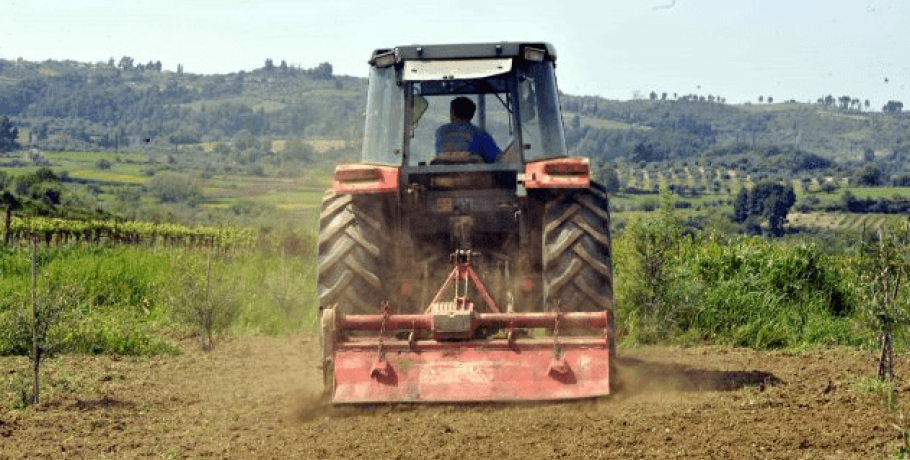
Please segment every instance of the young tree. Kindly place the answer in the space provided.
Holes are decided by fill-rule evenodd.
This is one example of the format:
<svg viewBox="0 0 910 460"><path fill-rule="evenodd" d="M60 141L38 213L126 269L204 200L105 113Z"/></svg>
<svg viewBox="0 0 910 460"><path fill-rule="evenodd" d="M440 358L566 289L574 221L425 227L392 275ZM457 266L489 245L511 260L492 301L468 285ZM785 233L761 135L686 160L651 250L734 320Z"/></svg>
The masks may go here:
<svg viewBox="0 0 910 460"><path fill-rule="evenodd" d="M893 363L892 334L905 329L910 322L910 301L906 285L910 269L910 254L905 250L910 243L910 227L905 222L898 225L888 224L880 229L877 235L867 237L862 248L864 285L868 287L867 295L869 300L865 313L868 322L875 331L881 346L881 353L877 364L877 375L879 379L894 380Z"/></svg>
<svg viewBox="0 0 910 460"><path fill-rule="evenodd" d="M210 351L214 346L215 335L228 329L239 314L241 305L237 299L236 290L237 281L223 270L222 260L213 260L213 254L209 252L203 256L198 253L185 253L176 262L175 268L178 284L171 299L175 313L186 323L196 329L196 333L200 341L200 347L205 351Z"/></svg>
<svg viewBox="0 0 910 460"><path fill-rule="evenodd" d="M16 150L19 146L17 142L18 134L18 129L14 127L10 119L6 116L0 116L0 152Z"/></svg>
<svg viewBox="0 0 910 460"><path fill-rule="evenodd" d="M50 341L48 333L61 318L78 303L79 295L77 287L72 284L62 284L52 279L39 279L38 264L38 245L36 239L32 244L31 267L31 286L28 298L20 300L20 313L27 313L20 320L28 323L32 345L31 353L33 369L32 404L38 404L40 400L40 366L42 357L53 349L53 345ZM64 282L72 282L71 279Z"/></svg>

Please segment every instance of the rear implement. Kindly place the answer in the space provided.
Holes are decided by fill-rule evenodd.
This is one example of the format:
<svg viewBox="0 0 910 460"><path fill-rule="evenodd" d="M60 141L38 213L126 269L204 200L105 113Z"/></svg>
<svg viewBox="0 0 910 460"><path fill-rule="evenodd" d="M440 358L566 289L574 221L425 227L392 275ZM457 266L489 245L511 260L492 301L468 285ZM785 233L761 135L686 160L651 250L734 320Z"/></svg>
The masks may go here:
<svg viewBox="0 0 910 460"><path fill-rule="evenodd" d="M588 398L608 395L610 391L609 351L606 333L607 313L551 313L473 314L469 316L471 331L499 329L498 337L462 341L456 340L418 339L419 335L447 328L430 313L419 315L372 315L368 317L349 317L327 310L323 317L323 327L332 342L327 348L331 349L334 372L327 375L332 391L332 401L338 403L418 402L536 401ZM605 331L601 337L591 336L559 337L558 327L586 328ZM378 335L366 337L350 336L331 332L362 330L380 330ZM535 327L553 329L550 337L534 338L525 331Z"/></svg>
<svg viewBox="0 0 910 460"><path fill-rule="evenodd" d="M456 251L454 268L424 314L392 314L388 303L382 303L379 315L345 315L330 308L322 312L321 334L323 343L325 377L334 403L530 401L564 400L605 396L610 393L610 332L608 312L562 312L557 302L553 313L502 313L473 269L470 260L471 251ZM473 298L481 299L489 313L477 313ZM453 301L443 301L443 296L454 293ZM571 337L560 336L561 331L572 331Z"/></svg>

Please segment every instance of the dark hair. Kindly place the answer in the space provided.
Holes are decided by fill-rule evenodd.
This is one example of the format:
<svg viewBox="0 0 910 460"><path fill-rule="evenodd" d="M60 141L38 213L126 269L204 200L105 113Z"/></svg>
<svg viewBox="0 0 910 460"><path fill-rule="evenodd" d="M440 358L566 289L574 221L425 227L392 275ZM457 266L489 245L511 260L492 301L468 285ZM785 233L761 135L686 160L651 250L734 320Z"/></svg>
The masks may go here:
<svg viewBox="0 0 910 460"><path fill-rule="evenodd" d="M451 109L454 115L459 119L468 121L472 119L476 110L476 104L470 99L464 96L455 98L451 102Z"/></svg>

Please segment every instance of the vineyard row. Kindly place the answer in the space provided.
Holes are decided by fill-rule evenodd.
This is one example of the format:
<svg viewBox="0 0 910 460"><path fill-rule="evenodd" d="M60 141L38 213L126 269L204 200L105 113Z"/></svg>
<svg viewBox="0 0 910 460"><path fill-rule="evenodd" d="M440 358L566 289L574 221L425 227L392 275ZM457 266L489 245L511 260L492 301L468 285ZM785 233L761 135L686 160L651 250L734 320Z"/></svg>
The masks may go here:
<svg viewBox="0 0 910 460"><path fill-rule="evenodd" d="M43 217L13 217L9 221L5 236L6 242L29 240L37 239L47 244L65 244L77 242L94 243L149 244L147 245L163 244L209 246L224 249L238 249L252 247L256 239L256 232L253 228L233 227L215 227L203 226L191 227L177 224L134 221L119 222L115 221L95 220L85 221Z"/></svg>

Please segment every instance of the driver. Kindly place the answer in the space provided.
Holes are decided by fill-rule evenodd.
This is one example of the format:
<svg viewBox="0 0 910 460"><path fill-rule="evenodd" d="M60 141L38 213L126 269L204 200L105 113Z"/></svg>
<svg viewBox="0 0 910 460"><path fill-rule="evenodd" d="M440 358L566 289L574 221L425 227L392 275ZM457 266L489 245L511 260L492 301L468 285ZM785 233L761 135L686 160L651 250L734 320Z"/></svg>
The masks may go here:
<svg viewBox="0 0 910 460"><path fill-rule="evenodd" d="M494 163L501 152L495 142L489 134L470 123L476 110L476 106L472 100L466 97L457 97L451 101L450 110L450 123L440 126L435 132L435 149L437 154L449 152L469 152L482 158L485 163Z"/></svg>

